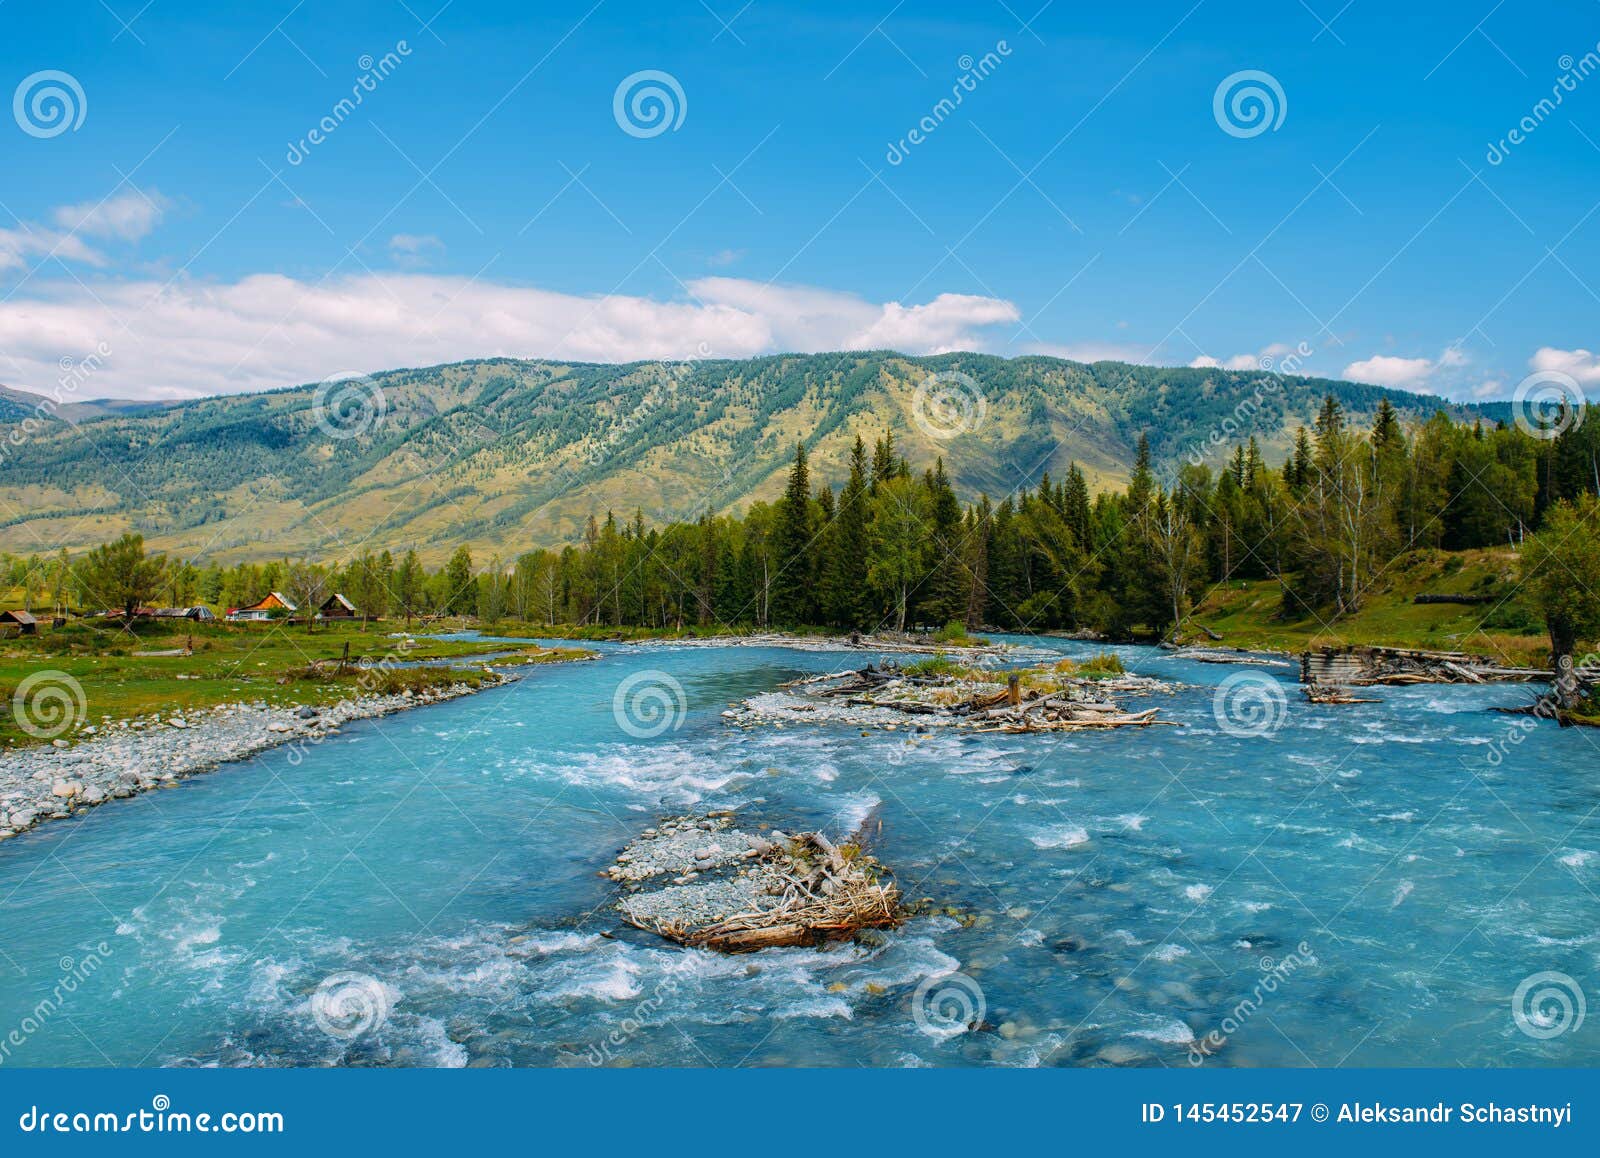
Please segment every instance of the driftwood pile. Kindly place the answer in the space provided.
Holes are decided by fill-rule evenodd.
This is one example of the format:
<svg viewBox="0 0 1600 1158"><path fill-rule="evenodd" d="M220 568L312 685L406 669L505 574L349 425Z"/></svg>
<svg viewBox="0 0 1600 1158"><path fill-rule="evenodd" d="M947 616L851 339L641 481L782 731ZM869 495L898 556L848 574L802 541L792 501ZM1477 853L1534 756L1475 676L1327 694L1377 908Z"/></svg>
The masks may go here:
<svg viewBox="0 0 1600 1158"><path fill-rule="evenodd" d="M1250 652L1245 649L1231 649L1190 646L1173 647L1165 645L1171 648L1171 658L1203 663L1260 666L1292 666L1293 660Z"/></svg>
<svg viewBox="0 0 1600 1158"><path fill-rule="evenodd" d="M627 923L685 945L734 953L777 947L816 946L853 937L863 929L894 927L903 919L899 891L886 869L856 844L836 845L819 831L789 836L777 831L761 836L728 830L720 819L712 827L725 846L730 839L747 845L734 861L716 854L663 888L632 892L617 904ZM650 877L683 867L670 856L652 861L649 843L670 837L683 824L704 824L691 818L680 818L642 836L619 855L617 867L606 874L633 887L646 884Z"/></svg>
<svg viewBox="0 0 1600 1158"><path fill-rule="evenodd" d="M1549 681L1550 673L1544 669L1505 667L1490 657L1461 653L1361 646L1307 651L1301 656L1301 682L1306 684L1385 685L1398 686L1429 683L1469 683L1474 684Z"/></svg>
<svg viewBox="0 0 1600 1158"><path fill-rule="evenodd" d="M1312 683L1304 686L1302 690L1309 703L1335 705L1377 703L1382 701L1372 698L1355 697L1346 687L1340 685Z"/></svg>
<svg viewBox="0 0 1600 1158"><path fill-rule="evenodd" d="M1111 676L1090 680L1063 674L1038 680L1047 668L1023 671L917 675L891 665L871 665L863 669L810 677L784 686L821 700L839 699L856 708L881 709L977 731L1015 733L1142 726L1167 723L1156 718L1159 708L1127 713L1104 694L1117 691L1144 693L1163 687L1161 682L1138 676Z"/></svg>

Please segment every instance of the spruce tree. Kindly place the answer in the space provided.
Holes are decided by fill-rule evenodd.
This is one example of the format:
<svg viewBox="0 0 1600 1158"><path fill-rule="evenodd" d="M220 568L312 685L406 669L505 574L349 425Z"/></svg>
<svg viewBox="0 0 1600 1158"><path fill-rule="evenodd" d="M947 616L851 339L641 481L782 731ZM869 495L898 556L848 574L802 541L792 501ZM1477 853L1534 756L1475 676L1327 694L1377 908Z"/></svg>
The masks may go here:
<svg viewBox="0 0 1600 1158"><path fill-rule="evenodd" d="M815 576L809 469L803 443L798 443L786 490L777 507L776 548L777 573L772 580L772 618L778 623L799 627L814 620L813 595Z"/></svg>
<svg viewBox="0 0 1600 1158"><path fill-rule="evenodd" d="M823 581L824 614L830 622L844 628L857 629L869 626L870 604L867 582L867 560L870 541L870 496L869 470L864 443L858 435L851 452L849 477L839 494L827 542Z"/></svg>

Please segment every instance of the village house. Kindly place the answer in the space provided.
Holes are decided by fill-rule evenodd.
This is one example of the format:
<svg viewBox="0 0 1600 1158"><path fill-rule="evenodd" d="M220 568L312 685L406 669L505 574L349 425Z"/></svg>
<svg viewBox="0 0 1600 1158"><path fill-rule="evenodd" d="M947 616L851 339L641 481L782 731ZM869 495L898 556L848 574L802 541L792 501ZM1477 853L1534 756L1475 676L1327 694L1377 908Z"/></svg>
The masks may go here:
<svg viewBox="0 0 1600 1158"><path fill-rule="evenodd" d="M152 615L156 618L180 618L195 621L210 621L216 618L210 608L203 605L195 605L187 607L171 607L154 609Z"/></svg>
<svg viewBox="0 0 1600 1158"><path fill-rule="evenodd" d="M356 607L342 594L334 593L321 605L316 618L323 619L349 619L355 617L357 613Z"/></svg>
<svg viewBox="0 0 1600 1158"><path fill-rule="evenodd" d="M37 620L31 613L21 610L0 611L0 635L32 635L37 633Z"/></svg>
<svg viewBox="0 0 1600 1158"><path fill-rule="evenodd" d="M246 607L230 609L226 616L228 622L255 621L263 621L293 614L298 607L280 593L273 591L256 604Z"/></svg>

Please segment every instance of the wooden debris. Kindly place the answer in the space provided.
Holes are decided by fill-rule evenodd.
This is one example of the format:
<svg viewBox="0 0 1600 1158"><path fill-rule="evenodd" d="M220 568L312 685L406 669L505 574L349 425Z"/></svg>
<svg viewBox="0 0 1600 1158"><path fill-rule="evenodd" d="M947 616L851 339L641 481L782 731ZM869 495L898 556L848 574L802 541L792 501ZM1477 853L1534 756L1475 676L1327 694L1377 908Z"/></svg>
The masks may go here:
<svg viewBox="0 0 1600 1158"><path fill-rule="evenodd" d="M637 893L617 905L627 923L688 946L737 953L775 947L815 947L852 937L863 929L895 927L904 919L899 891L885 867L855 844L838 846L818 831L789 836L774 831L769 839L748 836L752 849L721 876L700 884L678 884L644 896L655 903L639 904ZM618 865L633 867L637 850L657 832L651 829L618 857ZM704 899L713 888L722 902L721 911L708 911ZM745 836L724 830L724 836ZM608 874L626 880L626 873Z"/></svg>
<svg viewBox="0 0 1600 1158"><path fill-rule="evenodd" d="M1377 703L1382 701L1371 698L1361 698L1353 696L1347 688L1337 685L1312 683L1305 686L1302 690L1307 700L1314 704L1350 704Z"/></svg>
<svg viewBox="0 0 1600 1158"><path fill-rule="evenodd" d="M1301 659L1301 682L1307 684L1343 684L1356 686L1437 683L1541 682L1551 680L1551 673L1545 669L1504 667L1490 657L1470 654L1376 647L1352 646L1341 648L1328 647L1303 653Z"/></svg>
<svg viewBox="0 0 1600 1158"><path fill-rule="evenodd" d="M961 669L942 674L922 674L886 663L856 670L802 678L782 686L792 693L777 710L779 720L784 712L810 712L814 708L794 702L800 696L821 701L842 700L846 706L871 710L876 716L841 718L837 707L813 712L816 719L894 727L886 712L912 717L923 723L958 727L980 732L1028 732L1139 726L1173 723L1157 719L1158 708L1128 713L1105 697L1116 692L1143 694L1171 687L1148 677L1122 674L1089 678L1051 667L1005 671ZM742 710L725 711L724 718L743 727L770 720L749 700Z"/></svg>

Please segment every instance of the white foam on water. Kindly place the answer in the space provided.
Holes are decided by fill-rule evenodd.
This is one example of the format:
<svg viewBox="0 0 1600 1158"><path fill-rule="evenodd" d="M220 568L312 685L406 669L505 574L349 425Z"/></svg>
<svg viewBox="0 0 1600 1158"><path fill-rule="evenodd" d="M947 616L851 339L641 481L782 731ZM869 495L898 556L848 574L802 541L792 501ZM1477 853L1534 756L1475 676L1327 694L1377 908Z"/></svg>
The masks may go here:
<svg viewBox="0 0 1600 1158"><path fill-rule="evenodd" d="M1077 847L1087 843L1090 839L1088 832L1081 826L1063 824L1036 830L1029 838L1036 847L1043 849L1065 849Z"/></svg>
<svg viewBox="0 0 1600 1158"><path fill-rule="evenodd" d="M1193 1030L1185 1023L1176 1019L1151 1017L1143 1027L1131 1031L1133 1036L1168 1044L1184 1045L1195 1041Z"/></svg>
<svg viewBox="0 0 1600 1158"><path fill-rule="evenodd" d="M1390 907L1392 909L1397 907L1401 904L1411 895L1415 886L1413 882L1406 880L1400 882L1394 891Z"/></svg>
<svg viewBox="0 0 1600 1158"><path fill-rule="evenodd" d="M591 998L608 1001L627 1001L640 996L643 990L638 978L640 967L629 960L618 959L597 970L586 970L551 991L552 996L558 998Z"/></svg>
<svg viewBox="0 0 1600 1158"><path fill-rule="evenodd" d="M770 1016L777 1020L790 1020L800 1018L838 1018L846 1020L854 1020L854 1008L842 996L830 995L825 997L812 998L788 1004L773 1011Z"/></svg>
<svg viewBox="0 0 1600 1158"><path fill-rule="evenodd" d="M428 1064L438 1068L465 1068L470 1056L465 1046L449 1039L445 1021L429 1017L416 1017L414 1023L424 1056Z"/></svg>
<svg viewBox="0 0 1600 1158"><path fill-rule="evenodd" d="M836 799L830 819L831 825L838 834L848 837L856 833L866 822L869 816L883 803L880 797L868 790L843 795Z"/></svg>
<svg viewBox="0 0 1600 1158"><path fill-rule="evenodd" d="M553 932L527 935L525 939L508 948L508 952L515 956L521 950L542 955L591 949L602 943L603 939L597 934L583 934L572 932Z"/></svg>
<svg viewBox="0 0 1600 1158"><path fill-rule="evenodd" d="M1190 955L1190 950L1186 947L1175 944L1168 943L1153 951L1150 955L1153 959L1167 964Z"/></svg>
<svg viewBox="0 0 1600 1158"><path fill-rule="evenodd" d="M1197 903L1206 901L1214 890L1214 886L1203 884L1194 884L1186 887L1183 891L1186 898Z"/></svg>
<svg viewBox="0 0 1600 1158"><path fill-rule="evenodd" d="M739 767L720 767L701 752L677 745L653 746L612 746L598 752L574 753L558 759L557 763L543 762L521 766L540 776L550 776L581 787L610 787L648 797L659 802L682 806L697 803L707 796L719 793L735 782L747 778L747 773Z"/></svg>
<svg viewBox="0 0 1600 1158"><path fill-rule="evenodd" d="M1595 852L1587 850L1572 850L1559 857L1559 863L1571 868L1582 868L1590 864L1595 859Z"/></svg>

